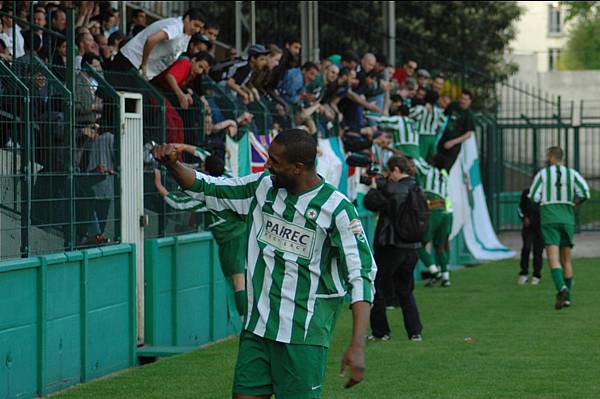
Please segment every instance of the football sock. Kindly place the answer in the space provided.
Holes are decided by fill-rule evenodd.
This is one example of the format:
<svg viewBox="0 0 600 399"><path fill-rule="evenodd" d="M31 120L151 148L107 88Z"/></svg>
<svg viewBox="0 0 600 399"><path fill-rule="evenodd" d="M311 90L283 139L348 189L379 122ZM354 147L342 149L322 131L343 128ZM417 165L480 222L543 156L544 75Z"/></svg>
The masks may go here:
<svg viewBox="0 0 600 399"><path fill-rule="evenodd" d="M450 273L447 271L446 271L442 273L442 279L445 280L449 280L450 278Z"/></svg>
<svg viewBox="0 0 600 399"><path fill-rule="evenodd" d="M428 267L435 264L431 256L424 247L423 247L418 250L418 252L419 258L423 264L427 267Z"/></svg>
<svg viewBox="0 0 600 399"><path fill-rule="evenodd" d="M551 271L553 281L557 290L558 291L563 290L562 289L567 287L564 280L562 267L557 267L559 268L552 268Z"/></svg>
<svg viewBox="0 0 600 399"><path fill-rule="evenodd" d="M440 267L442 272L443 273L448 271L449 253L448 251L444 251L438 252L436 251L435 255L436 257L437 263Z"/></svg>
<svg viewBox="0 0 600 399"><path fill-rule="evenodd" d="M569 278L564 278L564 280L565 284L569 291L569 300L571 299L572 287L573 281L573 277Z"/></svg>
<svg viewBox="0 0 600 399"><path fill-rule="evenodd" d="M247 305L247 301L246 290L235 291L235 300L236 308L238 312L241 316L245 316L246 312Z"/></svg>
<svg viewBox="0 0 600 399"><path fill-rule="evenodd" d="M434 264L435 265L430 265L428 268L429 272L431 275L435 275L439 273L439 268Z"/></svg>

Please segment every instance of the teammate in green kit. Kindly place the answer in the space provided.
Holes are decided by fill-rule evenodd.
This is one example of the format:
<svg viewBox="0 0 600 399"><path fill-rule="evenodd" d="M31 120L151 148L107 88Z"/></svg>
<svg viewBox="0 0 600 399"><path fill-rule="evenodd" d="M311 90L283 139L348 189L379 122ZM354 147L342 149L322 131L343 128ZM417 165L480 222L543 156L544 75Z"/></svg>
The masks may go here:
<svg viewBox="0 0 600 399"><path fill-rule="evenodd" d="M427 162L431 162L437 151L438 136L446 123L446 117L442 108L436 106L439 98L438 92L430 91L425 95L425 105L418 105L410 110L409 117L415 121L414 130L419 136L420 157Z"/></svg>
<svg viewBox="0 0 600 399"><path fill-rule="evenodd" d="M364 375L364 348L374 290L373 285L376 269L375 263L355 208L347 198L316 174L316 144L313 138L303 130L289 129L277 135L269 148L265 172L234 179L217 179L188 168L178 161L179 154L175 146L167 144L154 148L154 157L166 167L188 195L206 203L207 208L219 214L224 211L233 211L245 219L248 227L247 284L248 308L241 337L233 387L233 398L268 398L274 395L279 398L320 398L329 346L336 318L345 296L349 292L354 323L351 343L342 360L342 373L350 368L350 377L345 387L350 387L361 381Z"/></svg>
<svg viewBox="0 0 600 399"><path fill-rule="evenodd" d="M230 211L218 214L207 209L205 203L194 199L183 193L168 192L162 184L160 171L155 168L155 185L159 193L172 208L197 212L205 212L207 224L218 245L218 251L221 268L224 276L230 280L233 286L236 308L239 314L244 317L247 303L244 272L247 249L246 224L238 215ZM182 144L173 144L177 150L189 153L204 162L207 173L215 177L221 176L230 177L224 170L224 163L221 159L198 147Z"/></svg>
<svg viewBox="0 0 600 399"><path fill-rule="evenodd" d="M540 212L542 236L546 247L547 256L553 278L557 291L555 307L557 310L571 305L571 297L573 277L573 271L571 261L571 250L574 245L573 238L575 227L575 216L574 209L590 197L590 191L586 182L577 171L562 165L563 159L563 150L559 147L552 147L547 150L546 157L547 166L538 172L533 181L528 198L541 204Z"/></svg>
<svg viewBox="0 0 600 399"><path fill-rule="evenodd" d="M428 164L421 159L414 159L417 172L417 181L426 194L430 211L430 216L426 234L424 240L424 244L432 242L435 255L435 261L424 245L419 250L419 258L428 269L432 277L426 286L431 286L441 279L443 287L450 287L450 274L448 270L449 254L449 238L452 227L452 212L448 198L448 173L443 169L444 158L439 154L434 157L433 166Z"/></svg>

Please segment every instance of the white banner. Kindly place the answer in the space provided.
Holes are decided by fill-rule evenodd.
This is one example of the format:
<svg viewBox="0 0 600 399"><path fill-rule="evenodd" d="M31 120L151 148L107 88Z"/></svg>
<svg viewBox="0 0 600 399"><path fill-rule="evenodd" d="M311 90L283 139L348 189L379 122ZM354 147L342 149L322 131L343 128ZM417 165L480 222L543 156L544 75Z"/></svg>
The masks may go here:
<svg viewBox="0 0 600 399"><path fill-rule="evenodd" d="M449 177L449 192L454 212L451 239L455 237L462 229L465 242L467 247L476 260L499 260L513 257L515 253L500 243L493 228L489 215L482 183L476 142L476 138L472 137L463 143L459 157L451 169Z"/></svg>

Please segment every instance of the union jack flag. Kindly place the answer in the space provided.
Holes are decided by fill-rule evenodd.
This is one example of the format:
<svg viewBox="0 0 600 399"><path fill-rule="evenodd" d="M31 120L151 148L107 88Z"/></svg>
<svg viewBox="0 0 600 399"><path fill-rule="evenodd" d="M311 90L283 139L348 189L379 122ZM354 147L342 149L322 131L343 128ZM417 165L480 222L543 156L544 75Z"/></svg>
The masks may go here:
<svg viewBox="0 0 600 399"><path fill-rule="evenodd" d="M275 135L271 133L264 135L259 134L255 134L252 132L248 132L251 166L251 173L262 173L265 169L265 164L268 159L268 149Z"/></svg>

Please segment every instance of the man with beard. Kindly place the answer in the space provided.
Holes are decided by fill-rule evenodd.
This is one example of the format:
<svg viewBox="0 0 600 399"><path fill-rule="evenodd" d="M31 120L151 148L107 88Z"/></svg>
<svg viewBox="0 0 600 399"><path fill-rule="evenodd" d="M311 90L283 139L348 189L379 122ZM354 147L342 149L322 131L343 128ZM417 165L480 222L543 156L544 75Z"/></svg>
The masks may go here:
<svg viewBox="0 0 600 399"><path fill-rule="evenodd" d="M345 387L350 387L363 380L365 338L373 297L376 266L355 208L347 198L316 173L316 143L305 131L290 129L278 134L269 148L265 172L234 179L217 179L188 168L178 161L179 154L173 145L167 144L155 148L154 155L170 172L187 194L206 203L207 208L216 212L233 211L246 221L248 228L248 246L246 275L248 304L235 373L233 391L233 398L299 397L320 398L327 361L327 355L335 320L348 289L350 294L353 319L352 342L342 358L342 373L350 367L350 378Z"/></svg>

